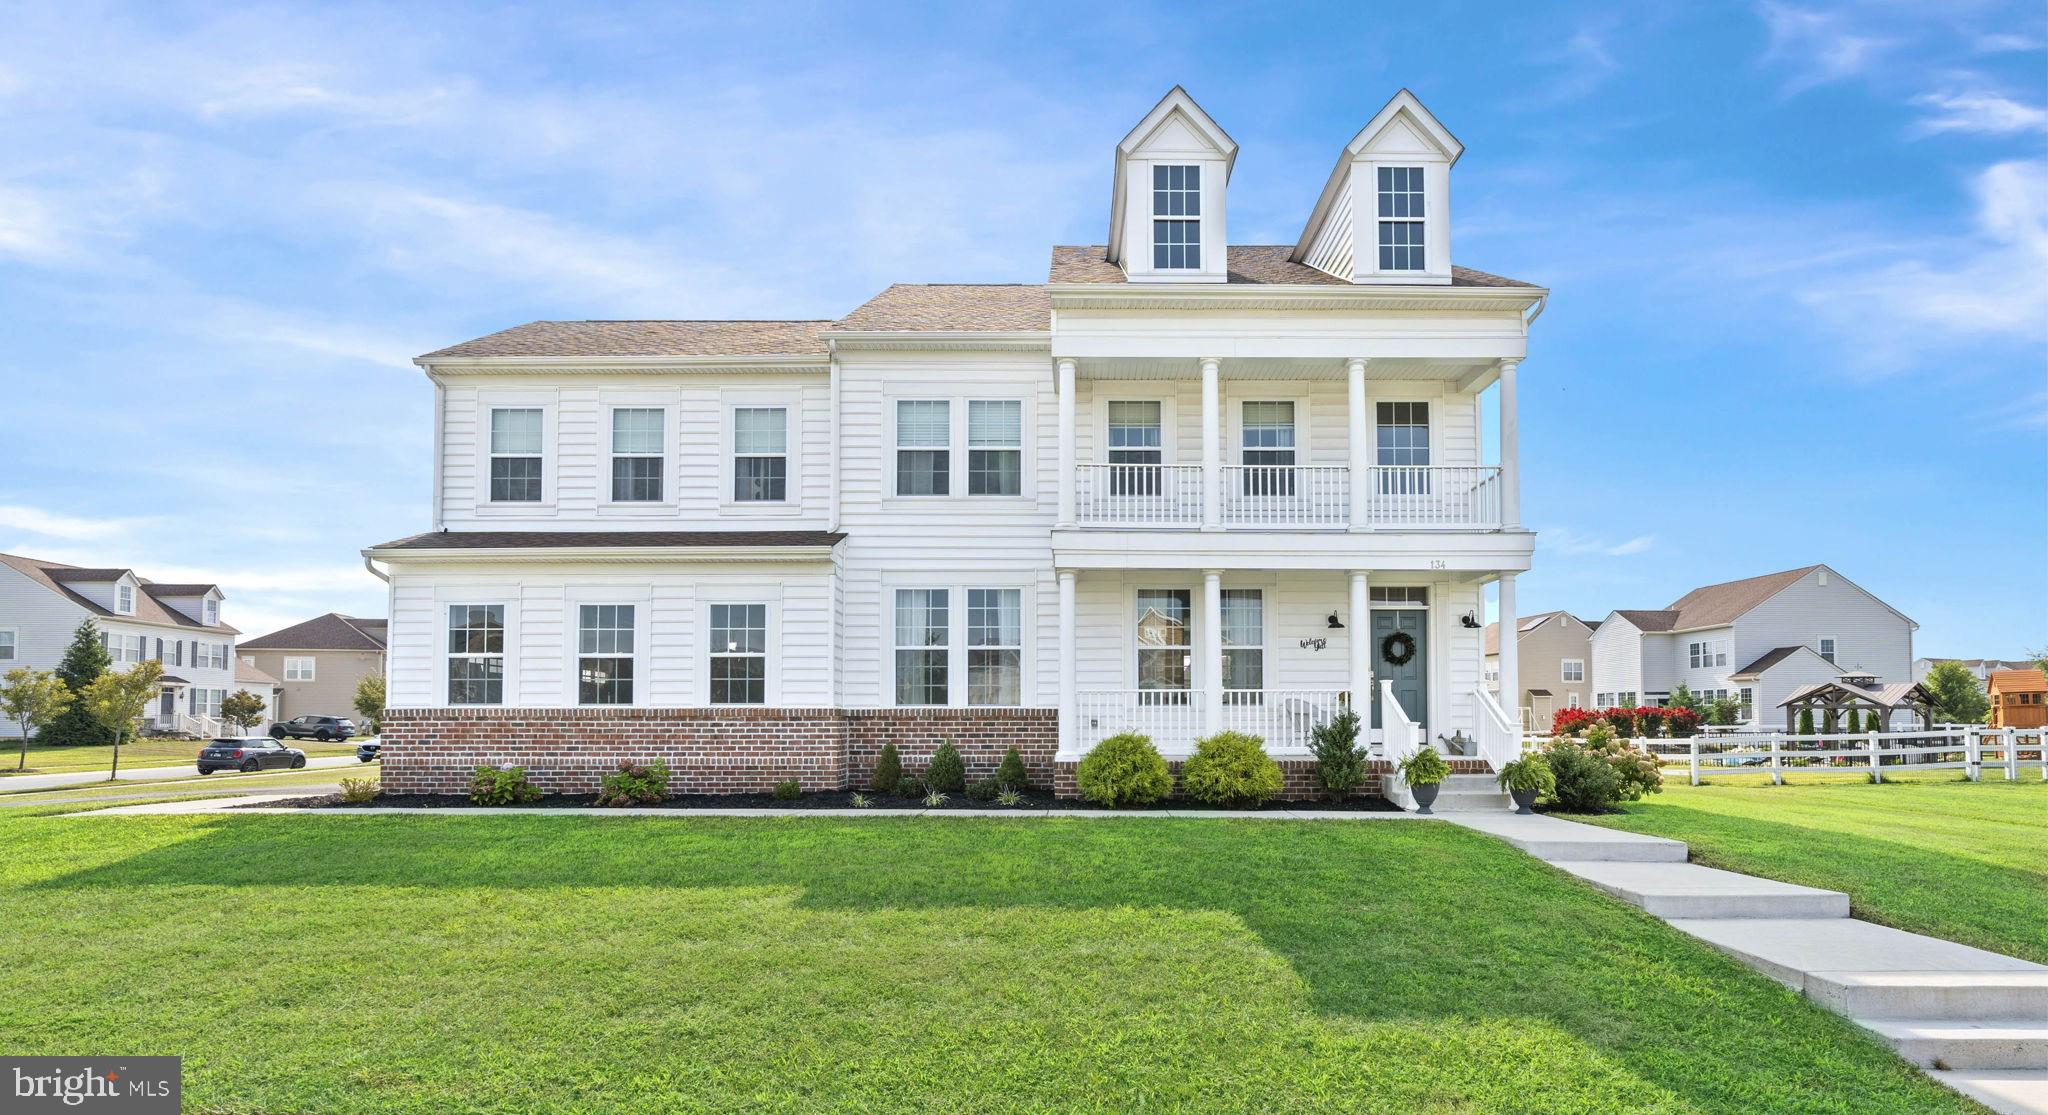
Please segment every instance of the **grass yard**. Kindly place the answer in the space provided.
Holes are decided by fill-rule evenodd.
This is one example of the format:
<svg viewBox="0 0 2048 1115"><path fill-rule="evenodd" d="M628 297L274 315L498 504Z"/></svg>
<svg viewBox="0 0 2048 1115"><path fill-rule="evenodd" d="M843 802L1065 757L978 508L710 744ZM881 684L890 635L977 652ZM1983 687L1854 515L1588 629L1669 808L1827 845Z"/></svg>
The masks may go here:
<svg viewBox="0 0 2048 1115"><path fill-rule="evenodd" d="M1854 1112L1974 1112L1849 1024L1710 949L1490 839L1447 825L1395 820L1338 823L1145 819L326 817L0 818L0 913L15 959L0 967L0 1047L15 1053L182 1053L188 1109L237 1112L938 1111Z"/></svg>
<svg viewBox="0 0 2048 1115"><path fill-rule="evenodd" d="M1963 781L1955 772L1929 773L1873 786L1864 774L1791 775L1786 785L1713 783L1694 788L1667 772L1666 792L1625 806L1626 814L1572 819L1688 841L1694 860L1713 866L1848 893L1855 916L2048 964L2048 788L2029 770L2021 782Z"/></svg>
<svg viewBox="0 0 2048 1115"><path fill-rule="evenodd" d="M376 762L362 765L246 774L232 772L182 779L101 782L67 789L35 792L13 792L0 783L0 809L99 801L107 805L139 804L143 800L170 800L290 791L338 784L340 779L350 777L378 778L381 764Z"/></svg>
<svg viewBox="0 0 2048 1115"><path fill-rule="evenodd" d="M0 741L0 790L4 790L6 777L19 774L67 773L110 769L113 749L111 745L83 746L45 746L31 743L27 750L25 771L17 769L22 757L19 741ZM157 739L143 739L121 746L120 765L123 770L193 764L202 746L200 741ZM325 743L309 740L285 742L302 750L311 758L354 755L355 743L337 741Z"/></svg>

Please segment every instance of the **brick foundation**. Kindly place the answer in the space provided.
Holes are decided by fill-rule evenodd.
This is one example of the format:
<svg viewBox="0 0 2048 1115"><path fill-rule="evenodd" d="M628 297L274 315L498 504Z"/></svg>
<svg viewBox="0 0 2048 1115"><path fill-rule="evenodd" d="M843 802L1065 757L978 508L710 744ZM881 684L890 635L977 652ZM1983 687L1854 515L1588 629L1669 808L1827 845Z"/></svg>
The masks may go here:
<svg viewBox="0 0 2048 1115"><path fill-rule="evenodd" d="M993 776L1007 748L1017 746L1033 786L1053 786L1058 739L1057 710L1047 709L856 709L845 712L848 728L845 761L849 788L866 787L883 744L894 742L906 772L923 772L941 741L950 740L963 756L969 782Z"/></svg>

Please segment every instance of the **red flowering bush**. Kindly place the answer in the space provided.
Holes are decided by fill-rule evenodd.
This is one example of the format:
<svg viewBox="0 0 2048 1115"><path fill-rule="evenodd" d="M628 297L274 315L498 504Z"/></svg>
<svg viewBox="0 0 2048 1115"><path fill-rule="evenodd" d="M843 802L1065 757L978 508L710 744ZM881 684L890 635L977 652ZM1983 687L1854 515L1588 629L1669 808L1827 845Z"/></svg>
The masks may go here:
<svg viewBox="0 0 2048 1115"><path fill-rule="evenodd" d="M1579 736L1595 723L1605 723L1621 738L1651 738L1667 735L1676 738L1688 737L1697 733L1701 720L1700 714L1694 710L1680 707L1616 707L1601 709L1568 708L1557 710L1553 715L1552 735Z"/></svg>

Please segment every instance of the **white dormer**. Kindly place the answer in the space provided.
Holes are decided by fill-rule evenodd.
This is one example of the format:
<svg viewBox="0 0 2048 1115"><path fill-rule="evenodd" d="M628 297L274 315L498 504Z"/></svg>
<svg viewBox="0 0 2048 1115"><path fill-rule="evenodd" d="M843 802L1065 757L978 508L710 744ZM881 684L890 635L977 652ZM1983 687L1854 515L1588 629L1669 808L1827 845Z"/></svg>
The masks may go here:
<svg viewBox="0 0 2048 1115"><path fill-rule="evenodd" d="M117 615L133 616L136 611L136 601L140 588L138 580L131 574L124 574L113 583L113 592L111 608Z"/></svg>
<svg viewBox="0 0 2048 1115"><path fill-rule="evenodd" d="M1225 198L1238 145L1177 85L1117 144L1108 259L1122 266L1131 281L1222 283L1227 277Z"/></svg>
<svg viewBox="0 0 2048 1115"><path fill-rule="evenodd" d="M1451 283L1449 172L1462 153L1462 145L1407 89L1402 90L1346 145L1290 258L1359 284L1447 284Z"/></svg>
<svg viewBox="0 0 2048 1115"><path fill-rule="evenodd" d="M153 598L196 622L209 626L218 625L220 602L225 598L218 587L213 585L194 584L190 585L152 585L149 590Z"/></svg>

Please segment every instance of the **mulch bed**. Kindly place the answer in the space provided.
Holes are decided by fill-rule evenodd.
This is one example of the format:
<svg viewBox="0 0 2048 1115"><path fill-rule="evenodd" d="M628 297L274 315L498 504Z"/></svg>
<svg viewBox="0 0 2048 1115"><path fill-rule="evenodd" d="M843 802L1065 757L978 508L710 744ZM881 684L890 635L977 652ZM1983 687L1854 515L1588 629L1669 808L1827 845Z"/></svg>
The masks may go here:
<svg viewBox="0 0 2048 1115"><path fill-rule="evenodd" d="M692 794L671 797L654 806L617 806L620 813L649 808L680 809L757 809L772 810L853 809L852 791L808 792L791 801L778 800L770 793L736 794ZM1054 809L1100 809L1104 807L1077 799L1059 799L1044 791L1029 791L1016 807L974 800L963 794L951 794L944 805L928 808L922 800L868 792L871 810L878 813L938 810L995 810L1024 813ZM458 794L381 794L370 802L359 804L345 803L338 793L231 807L236 808L276 808L339 809L381 808L436 809L473 807L467 796ZM1274 801L1247 812L1307 809L1359 812L1398 812L1398 808L1382 797L1355 797L1336 803L1321 801ZM595 794L544 796L522 808L587 808L597 806ZM1179 800L1128 808L1159 811L1213 808Z"/></svg>

